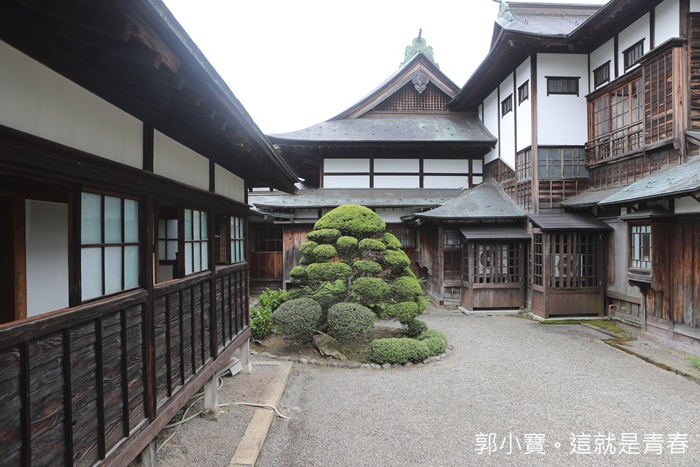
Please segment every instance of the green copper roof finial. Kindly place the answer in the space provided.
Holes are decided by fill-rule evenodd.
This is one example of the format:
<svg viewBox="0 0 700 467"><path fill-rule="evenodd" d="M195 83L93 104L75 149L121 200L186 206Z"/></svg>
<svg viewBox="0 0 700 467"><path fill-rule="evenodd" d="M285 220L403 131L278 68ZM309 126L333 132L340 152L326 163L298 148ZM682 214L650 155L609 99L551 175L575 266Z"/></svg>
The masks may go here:
<svg viewBox="0 0 700 467"><path fill-rule="evenodd" d="M507 2L507 0L501 0L501 5L499 9L499 13L498 18L504 18L507 22L512 21L514 20L514 16L512 12L510 11L510 7Z"/></svg>
<svg viewBox="0 0 700 467"><path fill-rule="evenodd" d="M400 67L406 63L414 56L419 53L424 54L430 61L434 63L437 68L440 66L434 61L433 50L432 46L427 46L426 40L422 38L422 29L419 29L418 37L414 38L411 45L406 47L404 61L400 65Z"/></svg>

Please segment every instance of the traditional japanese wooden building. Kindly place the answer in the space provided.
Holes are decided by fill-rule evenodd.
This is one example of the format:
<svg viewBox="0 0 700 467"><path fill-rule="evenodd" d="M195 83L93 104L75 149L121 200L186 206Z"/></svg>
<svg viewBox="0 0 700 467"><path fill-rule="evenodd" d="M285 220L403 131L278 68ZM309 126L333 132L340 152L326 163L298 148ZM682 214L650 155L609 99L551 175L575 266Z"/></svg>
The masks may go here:
<svg viewBox="0 0 700 467"><path fill-rule="evenodd" d="M432 48L419 35L407 49L404 62L396 73L352 107L329 120L299 131L269 136L289 164L304 181L304 188L294 195L257 193L250 196L250 201L269 222L251 222L251 237L255 250L250 253L251 263L256 256L263 258L259 277L266 275L286 284L289 279L288 273L298 259L298 248L315 221L327 211L341 204L356 203L372 207L387 223L388 229L400 239L409 257L428 255L441 256L442 249L420 251L428 237L441 235L434 229L419 229L402 221L403 217L439 206L465 189L478 185L483 179L483 157L496 143L495 139L479 120L475 112L453 112L448 109L448 103L460 89L441 72L433 60ZM445 289L436 286L427 293L440 304L460 299L445 296ZM261 250L273 242L278 250L271 266L269 253ZM420 275L423 265L414 260L413 267ZM435 277L443 277L444 269L430 272ZM281 237L283 241L275 243L268 239ZM446 263L439 259L440 268Z"/></svg>
<svg viewBox="0 0 700 467"><path fill-rule="evenodd" d="M291 192L298 181L265 136L160 0L93 1L89 2L7 0L0 5L0 209L0 347L0 465L128 465L206 382L210 384L248 338L248 270L246 260L247 187L268 186Z"/></svg>
<svg viewBox="0 0 700 467"><path fill-rule="evenodd" d="M502 2L488 56L450 104L452 111L476 112L483 124L498 138L498 145L485 156L484 176L497 180L523 210L528 211L532 233L529 307L544 317L573 313L608 314L640 323L646 336L697 354L700 348L697 269L699 196L697 190L699 149L696 75L700 25L700 5L691 0L612 0L602 6Z"/></svg>

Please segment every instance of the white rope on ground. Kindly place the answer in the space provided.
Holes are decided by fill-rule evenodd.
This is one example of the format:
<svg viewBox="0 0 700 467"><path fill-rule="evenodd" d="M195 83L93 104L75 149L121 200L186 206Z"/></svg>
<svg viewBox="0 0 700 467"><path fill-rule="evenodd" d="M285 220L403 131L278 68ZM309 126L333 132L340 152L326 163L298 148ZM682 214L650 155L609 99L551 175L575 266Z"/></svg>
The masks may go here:
<svg viewBox="0 0 700 467"><path fill-rule="evenodd" d="M164 427L163 429L176 428L164 442L158 447L156 452L159 452L174 436L183 424L199 416L204 413L204 411L200 411L187 418L187 414L197 400L205 395L203 392L198 393L190 399L190 404L186 409L180 421L169 424ZM278 416L283 419L288 420L291 418L282 414L275 405L268 404L261 404L245 402L235 402L231 403L219 404L219 407L225 407L235 405L240 405L264 408L272 408ZM218 381L217 390L221 389L224 383L223 377L218 377Z"/></svg>

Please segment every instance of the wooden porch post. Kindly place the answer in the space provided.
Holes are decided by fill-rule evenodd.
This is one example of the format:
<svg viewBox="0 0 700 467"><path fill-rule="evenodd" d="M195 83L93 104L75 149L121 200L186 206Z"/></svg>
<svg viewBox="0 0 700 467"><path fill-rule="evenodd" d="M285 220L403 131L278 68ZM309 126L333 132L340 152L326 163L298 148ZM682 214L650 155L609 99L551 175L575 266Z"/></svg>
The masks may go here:
<svg viewBox="0 0 700 467"><path fill-rule="evenodd" d="M204 408L203 417L207 419L216 421L221 412L218 400L218 377L216 373L204 384Z"/></svg>
<svg viewBox="0 0 700 467"><path fill-rule="evenodd" d="M248 374L252 373L252 365L250 362L250 339L246 339L243 343L240 349L240 362L242 366L243 372Z"/></svg>

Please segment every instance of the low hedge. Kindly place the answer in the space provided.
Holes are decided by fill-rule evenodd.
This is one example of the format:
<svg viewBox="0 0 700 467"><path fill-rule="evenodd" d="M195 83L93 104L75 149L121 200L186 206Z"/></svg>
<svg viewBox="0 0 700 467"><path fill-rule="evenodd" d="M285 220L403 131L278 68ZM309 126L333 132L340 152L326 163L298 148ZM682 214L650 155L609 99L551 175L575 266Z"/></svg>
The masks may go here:
<svg viewBox="0 0 700 467"><path fill-rule="evenodd" d="M371 310L359 304L351 303L339 303L332 306L328 311L327 321L329 326L328 332L334 337L342 341L353 339L360 335L368 332L372 330L375 322L375 315Z"/></svg>
<svg viewBox="0 0 700 467"><path fill-rule="evenodd" d="M316 328L322 316L321 306L316 302L309 298L300 298L285 302L274 311L272 315L272 323L281 327L285 333L294 334L309 334Z"/></svg>
<svg viewBox="0 0 700 467"><path fill-rule="evenodd" d="M433 329L428 329L423 332L419 335L417 339L422 342L424 342L428 349L430 356L434 356L439 355L445 352L447 347L447 340L445 335L440 331Z"/></svg>
<svg viewBox="0 0 700 467"><path fill-rule="evenodd" d="M387 338L385 339L379 339L372 341L369 347L369 359L379 364L389 363L392 364L404 364L408 362L418 363L423 361L429 357L429 351L424 341L421 341L409 338Z"/></svg>

